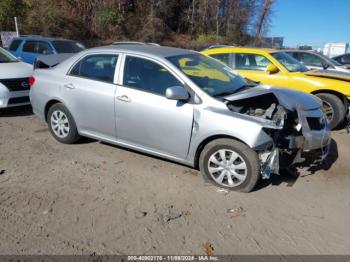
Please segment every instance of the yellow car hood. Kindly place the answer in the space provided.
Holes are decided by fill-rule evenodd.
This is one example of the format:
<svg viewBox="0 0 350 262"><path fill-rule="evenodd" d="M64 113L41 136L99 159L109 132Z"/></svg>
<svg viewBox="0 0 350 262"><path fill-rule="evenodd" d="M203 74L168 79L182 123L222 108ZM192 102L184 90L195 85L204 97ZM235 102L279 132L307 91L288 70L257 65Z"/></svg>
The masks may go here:
<svg viewBox="0 0 350 262"><path fill-rule="evenodd" d="M305 75L309 76L322 77L332 79L340 80L350 82L350 73L341 72L339 71L321 70L312 70L304 73Z"/></svg>

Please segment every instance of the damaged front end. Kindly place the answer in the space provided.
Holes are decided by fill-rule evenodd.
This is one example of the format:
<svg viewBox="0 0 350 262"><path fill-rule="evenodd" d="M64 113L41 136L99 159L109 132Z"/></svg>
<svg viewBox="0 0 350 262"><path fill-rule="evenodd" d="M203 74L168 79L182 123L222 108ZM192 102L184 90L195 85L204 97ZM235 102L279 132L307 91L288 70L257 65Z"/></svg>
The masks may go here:
<svg viewBox="0 0 350 262"><path fill-rule="evenodd" d="M255 149L259 155L261 163L261 174L263 179L268 179L272 173L278 174L279 170L304 161L302 157L306 153L311 155L312 152L317 152L318 161L322 161L327 155L330 142L331 141L330 134L326 119L321 109L321 105L318 98L307 94L286 89L272 88L265 86L259 86L238 93L225 98L226 105L232 111L250 117L263 124L263 131L271 137L271 143L266 144Z"/></svg>

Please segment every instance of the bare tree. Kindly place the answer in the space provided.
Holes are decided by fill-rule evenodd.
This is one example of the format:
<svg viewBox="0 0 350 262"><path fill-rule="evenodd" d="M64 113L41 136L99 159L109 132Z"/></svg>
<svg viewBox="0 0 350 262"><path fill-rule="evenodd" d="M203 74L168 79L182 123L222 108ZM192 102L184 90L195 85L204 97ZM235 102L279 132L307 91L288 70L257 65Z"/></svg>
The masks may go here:
<svg viewBox="0 0 350 262"><path fill-rule="evenodd" d="M265 31L269 24L270 20L271 13L272 11L272 7L274 3L274 0L264 0L264 1L261 8L260 16L258 19L256 27L255 42L255 44L257 44L261 41L262 33Z"/></svg>

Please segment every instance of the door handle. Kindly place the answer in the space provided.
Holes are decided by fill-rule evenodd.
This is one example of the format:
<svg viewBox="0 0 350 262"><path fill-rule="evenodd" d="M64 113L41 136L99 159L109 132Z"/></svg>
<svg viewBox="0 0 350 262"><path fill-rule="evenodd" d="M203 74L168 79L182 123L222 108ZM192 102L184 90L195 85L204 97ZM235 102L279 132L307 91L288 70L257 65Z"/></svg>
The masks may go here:
<svg viewBox="0 0 350 262"><path fill-rule="evenodd" d="M65 88L70 90L75 89L75 86L71 83L67 84L64 85Z"/></svg>
<svg viewBox="0 0 350 262"><path fill-rule="evenodd" d="M128 96L124 95L120 96L117 96L117 99L124 102L131 102L131 100Z"/></svg>

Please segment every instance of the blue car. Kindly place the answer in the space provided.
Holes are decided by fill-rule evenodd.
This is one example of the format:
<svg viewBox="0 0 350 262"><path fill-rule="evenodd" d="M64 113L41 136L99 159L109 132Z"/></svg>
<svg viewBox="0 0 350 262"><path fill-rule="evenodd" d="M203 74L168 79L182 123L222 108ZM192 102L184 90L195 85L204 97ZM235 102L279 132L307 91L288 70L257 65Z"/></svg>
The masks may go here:
<svg viewBox="0 0 350 262"><path fill-rule="evenodd" d="M33 64L38 56L47 55L67 53L78 53L86 48L80 43L75 41L58 38L53 38L37 36L21 36L13 39L10 44L8 49L15 57L19 58L24 62L31 64Z"/></svg>

